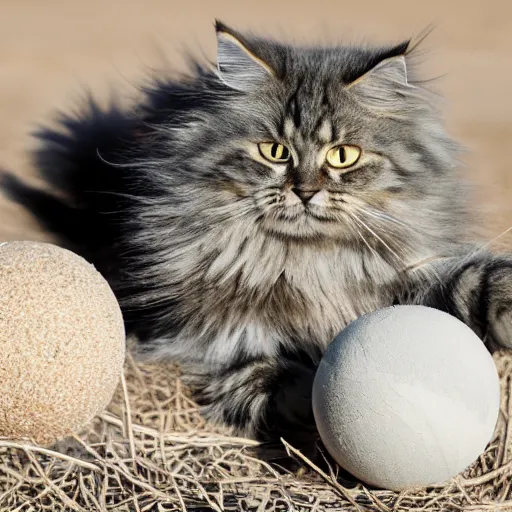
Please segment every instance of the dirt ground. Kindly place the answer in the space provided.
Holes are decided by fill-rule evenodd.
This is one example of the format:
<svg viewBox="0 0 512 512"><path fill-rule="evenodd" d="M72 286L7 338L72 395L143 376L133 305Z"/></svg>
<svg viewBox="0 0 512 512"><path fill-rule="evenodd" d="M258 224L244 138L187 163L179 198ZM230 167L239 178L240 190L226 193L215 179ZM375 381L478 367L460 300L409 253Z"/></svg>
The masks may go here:
<svg viewBox="0 0 512 512"><path fill-rule="evenodd" d="M233 0L189 1L161 0L0 0L0 166L30 176L32 171L26 155L33 143L29 135L35 124L47 120L53 109L73 106L85 87L101 97L112 93L130 98L135 84L153 68L181 66L180 52L187 49L210 58L215 57L214 17L236 27L300 42L337 42L345 40L396 41L416 35L432 23L437 27L425 43L425 76L439 78L435 86L447 99L445 110L449 129L469 150L464 157L467 166L464 172L477 186L478 201L486 205L485 218L493 236L512 226L512 176L509 159L512 137L512 3L508 0L431 0L422 2L406 0L360 0L356 2L327 0L265 0L253 1ZM0 198L0 239L39 238L43 236L29 217Z"/></svg>

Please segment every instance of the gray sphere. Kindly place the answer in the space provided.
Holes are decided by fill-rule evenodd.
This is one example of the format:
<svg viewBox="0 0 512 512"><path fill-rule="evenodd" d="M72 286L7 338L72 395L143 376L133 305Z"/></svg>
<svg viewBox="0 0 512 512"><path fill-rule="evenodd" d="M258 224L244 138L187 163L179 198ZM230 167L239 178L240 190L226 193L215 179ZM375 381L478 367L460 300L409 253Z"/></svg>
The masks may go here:
<svg viewBox="0 0 512 512"><path fill-rule="evenodd" d="M327 449L339 464L359 479L373 486L397 490L443 482L462 471L484 451L493 434L499 413L500 393L498 374L492 358L481 341L471 329L454 317L437 310L421 306L395 306L364 315L350 324L331 343L318 368L313 387L313 410L320 435Z"/></svg>

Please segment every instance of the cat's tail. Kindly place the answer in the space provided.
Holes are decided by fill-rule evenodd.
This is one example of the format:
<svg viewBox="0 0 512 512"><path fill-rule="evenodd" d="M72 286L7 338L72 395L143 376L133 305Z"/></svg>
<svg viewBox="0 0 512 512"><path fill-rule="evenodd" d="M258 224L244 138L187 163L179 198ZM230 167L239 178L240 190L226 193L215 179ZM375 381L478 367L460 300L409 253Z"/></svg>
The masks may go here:
<svg viewBox="0 0 512 512"><path fill-rule="evenodd" d="M117 234L111 214L119 210L120 204L115 195L123 191L121 170L110 162L119 162L125 156L134 132L136 122L132 115L115 106L102 109L90 98L86 105L79 113L72 116L61 116L57 128L43 128L34 133L40 144L33 154L34 164L48 191L31 186L11 173L0 172L0 187L9 198L22 205L34 215L43 228L56 235L60 243L87 258L93 263L98 264L113 243Z"/></svg>
<svg viewBox="0 0 512 512"><path fill-rule="evenodd" d="M7 196L12 200L20 204L30 211L43 226L47 230L58 236L63 245L73 245L74 234L81 231L82 225L87 224L86 219L85 212L72 207L63 200L50 193L29 185L13 174L0 169L0 187Z"/></svg>

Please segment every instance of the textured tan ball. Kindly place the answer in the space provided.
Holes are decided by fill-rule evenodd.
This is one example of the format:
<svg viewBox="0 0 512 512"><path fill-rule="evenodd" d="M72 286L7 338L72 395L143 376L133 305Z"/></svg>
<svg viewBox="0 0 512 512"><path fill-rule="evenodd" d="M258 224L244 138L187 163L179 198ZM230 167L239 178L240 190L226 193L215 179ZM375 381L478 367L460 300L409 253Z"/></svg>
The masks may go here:
<svg viewBox="0 0 512 512"><path fill-rule="evenodd" d="M107 283L94 267L76 254L50 244L30 242L0 243L0 435L12 438L28 437L42 444L49 444L84 427L95 415L103 411L111 399L121 375L125 353L125 335L121 312L115 296Z"/></svg>

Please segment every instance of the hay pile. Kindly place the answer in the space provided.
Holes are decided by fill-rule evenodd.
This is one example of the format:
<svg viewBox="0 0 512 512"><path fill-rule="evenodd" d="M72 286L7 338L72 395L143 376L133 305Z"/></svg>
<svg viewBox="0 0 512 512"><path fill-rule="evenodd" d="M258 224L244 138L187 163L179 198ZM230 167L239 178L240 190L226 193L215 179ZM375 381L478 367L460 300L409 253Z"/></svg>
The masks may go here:
<svg viewBox="0 0 512 512"><path fill-rule="evenodd" d="M227 430L212 427L203 420L180 383L178 369L174 366L136 365L129 356L126 366L125 377L108 411L98 417L87 431L49 450L31 444L0 440L0 511L186 511L262 511L271 510L320 512L337 510L390 512L411 510L476 511L512 510L512 355L496 354L495 359L500 372L503 392L501 414L494 438L485 454L464 474L441 486L399 493L368 489L361 485L349 489L336 481L336 467L325 473L305 460L290 447L290 454L303 462L303 468L295 473L272 467L254 456L254 441L232 437Z"/></svg>

